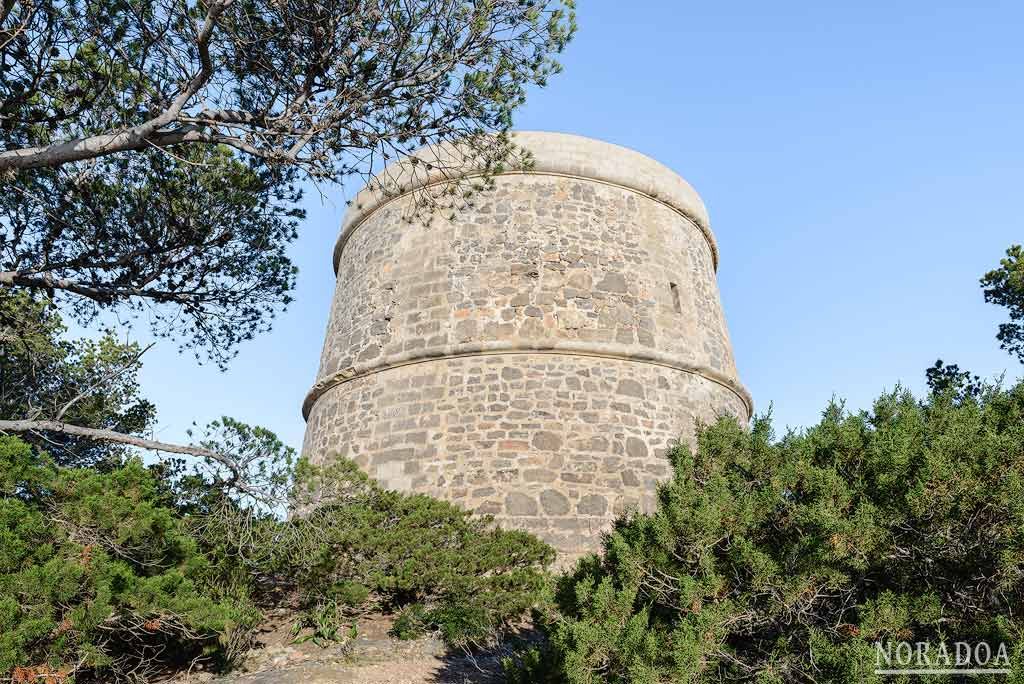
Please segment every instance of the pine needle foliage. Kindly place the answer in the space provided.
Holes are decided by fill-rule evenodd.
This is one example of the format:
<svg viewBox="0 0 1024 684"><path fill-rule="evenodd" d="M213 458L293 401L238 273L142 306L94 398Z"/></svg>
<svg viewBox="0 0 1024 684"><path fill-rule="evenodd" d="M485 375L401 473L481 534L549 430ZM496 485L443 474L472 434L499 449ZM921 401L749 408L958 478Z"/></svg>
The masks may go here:
<svg viewBox="0 0 1024 684"><path fill-rule="evenodd" d="M341 459L326 467L314 467L301 460L296 473L295 514L289 521L255 520L244 512L234 516L219 514L201 535L220 550L223 558L240 559L244 574L254 578L263 594L289 593L304 611L317 639L359 616L374 611L399 615L394 634L405 639L436 631L450 645L465 646L486 643L536 605L548 581L545 569L556 555L552 548L526 532L497 528L490 517L476 516L452 504L421 494L406 494L381 488L351 461Z"/></svg>
<svg viewBox="0 0 1024 684"><path fill-rule="evenodd" d="M58 680L144 678L196 658L224 662L239 654L232 646L248 643L248 635L258 615L245 593L225 590L216 580L211 563L184 521L163 497L164 490L150 472L136 459L106 473L91 469L59 468L17 438L0 436L0 673L48 672Z"/></svg>
<svg viewBox="0 0 1024 684"><path fill-rule="evenodd" d="M46 676L61 681L142 681L199 663L213 669L230 667L248 650L262 611L284 607L296 610L295 637L324 645L353 638L356 619L373 611L399 615L396 637L409 638L433 632L455 647L487 643L534 608L547 585L546 566L554 559L553 549L525 532L504 530L445 501L381 489L348 460L320 469L301 461L295 474L295 504L315 494L317 503L284 521L267 509L247 507L208 480L160 465L147 467L135 458L104 469L62 467L28 442L0 436L0 678Z"/></svg>
<svg viewBox="0 0 1024 684"><path fill-rule="evenodd" d="M535 648L506 662L510 682L633 683L752 681L770 683L879 682L876 643L903 641L951 644L960 641L1007 645L1013 674L977 676L971 681L1023 681L1024 669L1024 383L1009 389L986 387L976 394L948 389L919 401L902 389L881 395L869 411L854 413L833 402L814 428L775 439L767 416L756 419L749 431L726 419L700 431L696 453L682 445L669 453L675 476L659 488L655 512L623 516L603 542L603 554L587 557L559 583L556 612L547 615L548 649ZM953 676L933 676L929 681L952 681Z"/></svg>

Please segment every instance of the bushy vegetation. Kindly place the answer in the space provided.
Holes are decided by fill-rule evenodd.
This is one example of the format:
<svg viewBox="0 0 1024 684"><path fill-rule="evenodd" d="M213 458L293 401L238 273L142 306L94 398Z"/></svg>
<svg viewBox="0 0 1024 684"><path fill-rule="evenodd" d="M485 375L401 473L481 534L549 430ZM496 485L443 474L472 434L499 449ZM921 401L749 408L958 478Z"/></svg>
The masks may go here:
<svg viewBox="0 0 1024 684"><path fill-rule="evenodd" d="M814 428L774 439L767 416L756 420L749 431L726 419L701 431L696 453L682 445L670 453L674 477L659 488L656 512L623 516L603 543L603 555L587 557L559 583L556 612L547 615L548 648L531 650L507 662L511 682L823 682L878 682L875 642L969 642L1006 643L1017 681L1024 676L1024 383L1009 389L972 386L970 377L954 368L943 389L921 402L902 389L882 395L870 411L852 413L833 403Z"/></svg>
<svg viewBox="0 0 1024 684"><path fill-rule="evenodd" d="M370 610L396 611L405 637L436 630L454 645L486 640L509 621L520 618L534 603L553 550L525 533L503 531L445 502L381 490L348 462L324 472L303 465L299 478L315 478L318 496L331 492L336 498L286 522L229 498L210 495L197 503L194 476L171 477L167 468L148 468L136 459L105 470L61 467L20 439L0 436L0 673L94 679L140 678L199 659L215 666L229 664L247 649L262 608L287 605L299 611L296 634L319 641L341 641L352 635L350 621Z"/></svg>
<svg viewBox="0 0 1024 684"><path fill-rule="evenodd" d="M228 661L248 644L248 635L258 616L243 586L229 587L218 581L216 570L152 473L135 459L105 474L92 469L59 468L18 438L0 436L0 673L50 673L61 679L86 672L142 677L160 667L206 656Z"/></svg>
<svg viewBox="0 0 1024 684"><path fill-rule="evenodd" d="M257 521L245 515L221 514L203 536L216 544L222 556L240 560L246 573L257 578L264 590L284 590L294 594L317 638L341 631L339 623L370 611L398 612L395 634L406 639L436 630L454 646L485 642L510 621L526 615L544 588L544 569L554 558L554 550L526 532L496 528L489 518L475 516L447 502L417 494L406 494L382 489L350 461L340 461L327 468L314 468L300 462L294 504L302 513L283 523L267 518Z"/></svg>

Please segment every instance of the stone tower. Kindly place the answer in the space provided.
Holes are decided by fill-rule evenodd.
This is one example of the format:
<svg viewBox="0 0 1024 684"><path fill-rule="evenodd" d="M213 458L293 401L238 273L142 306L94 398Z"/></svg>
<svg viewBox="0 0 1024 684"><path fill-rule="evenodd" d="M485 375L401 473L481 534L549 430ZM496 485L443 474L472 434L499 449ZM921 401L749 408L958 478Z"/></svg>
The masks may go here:
<svg viewBox="0 0 1024 684"><path fill-rule="evenodd" d="M723 414L749 420L753 403L738 379L716 282L717 250L703 202L689 184L662 164L629 149L573 135L522 131L513 140L534 154L534 167L497 176L495 189L478 197L475 207L426 226L402 222L412 197L360 193L346 217L334 255L337 283L317 381L303 403L307 424L304 453L317 463L337 455L349 457L388 488L428 493L495 516L502 524L532 531L570 555L597 548L600 533L627 505L651 506L655 482L670 474L664 450L676 440L691 440L696 418L708 422Z"/></svg>

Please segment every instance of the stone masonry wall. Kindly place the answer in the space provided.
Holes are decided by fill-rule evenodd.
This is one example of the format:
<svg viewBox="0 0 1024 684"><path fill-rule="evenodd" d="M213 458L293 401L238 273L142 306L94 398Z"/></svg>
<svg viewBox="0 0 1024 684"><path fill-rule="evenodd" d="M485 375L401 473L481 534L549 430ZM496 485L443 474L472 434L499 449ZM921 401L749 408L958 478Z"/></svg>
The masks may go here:
<svg viewBox="0 0 1024 684"><path fill-rule="evenodd" d="M339 243L337 285L317 382L304 405L308 420L304 452L318 462L338 455L352 458L386 486L440 496L542 535L562 550L574 553L595 548L599 533L625 505L649 505L654 482L669 472L662 452L675 439L691 439L695 418L710 421L723 414L748 419L751 403L738 380L715 280L716 250L698 197L681 179L648 158L604 143L557 134L521 134L520 143L536 152L538 162L531 171L498 176L496 189L478 198L475 208L427 225L406 223L409 196L355 210ZM642 188L628 186L630 164L644 181Z"/></svg>
<svg viewBox="0 0 1024 684"><path fill-rule="evenodd" d="M488 355L426 361L369 374L331 388L317 401L310 415L306 452L351 457L372 476L392 488L444 497L472 510L493 514L505 524L535 532L564 552L575 553L593 549L598 533L628 505L650 509L655 482L669 475L665 447L693 431L695 415L710 421L718 415L745 415L746 408L733 392L696 375L650 364L595 357L536 353Z"/></svg>

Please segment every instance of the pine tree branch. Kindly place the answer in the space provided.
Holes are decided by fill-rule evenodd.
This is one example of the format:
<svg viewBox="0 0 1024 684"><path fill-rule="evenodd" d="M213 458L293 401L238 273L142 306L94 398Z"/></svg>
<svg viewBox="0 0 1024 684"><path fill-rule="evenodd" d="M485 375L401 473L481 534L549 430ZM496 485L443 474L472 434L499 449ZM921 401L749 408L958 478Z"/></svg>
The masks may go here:
<svg viewBox="0 0 1024 684"><path fill-rule="evenodd" d="M232 478L229 485L251 497L265 503L272 503L265 493L247 483L244 479L244 469L234 457L197 446L175 444L151 440L106 429L90 428L52 420L0 420L0 433L52 432L127 445L153 451L186 455L212 460L228 469Z"/></svg>
<svg viewBox="0 0 1024 684"><path fill-rule="evenodd" d="M175 122L188 102L208 83L214 74L214 67L209 50L211 38L219 16L232 4L233 0L213 0L208 6L206 17L196 36L196 48L200 62L200 68L187 82L169 106L156 116L140 124L120 131L81 138L49 145L0 151L0 170L37 168L47 166L56 166L70 162L93 158L118 152L143 149L148 145L160 146L189 141L193 135L198 143L205 137L190 126L182 130L160 133L161 129Z"/></svg>

